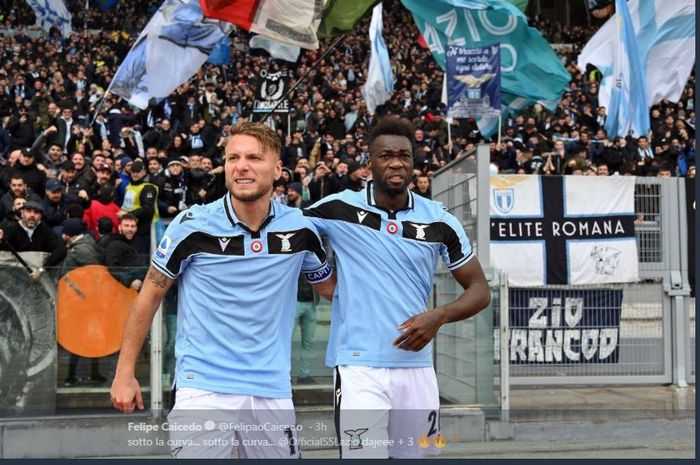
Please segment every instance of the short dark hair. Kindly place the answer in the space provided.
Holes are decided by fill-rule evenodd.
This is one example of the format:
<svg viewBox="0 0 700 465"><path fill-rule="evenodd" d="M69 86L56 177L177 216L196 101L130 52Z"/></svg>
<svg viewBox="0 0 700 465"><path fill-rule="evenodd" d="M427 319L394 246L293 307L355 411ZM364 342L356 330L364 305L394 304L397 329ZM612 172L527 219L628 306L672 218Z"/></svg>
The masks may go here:
<svg viewBox="0 0 700 465"><path fill-rule="evenodd" d="M82 218L84 214L84 208L79 204L75 203L71 203L66 209L66 212L67 218Z"/></svg>
<svg viewBox="0 0 700 465"><path fill-rule="evenodd" d="M108 217L105 216L98 219L97 224L97 228L98 232L102 235L110 233L114 227L113 221Z"/></svg>
<svg viewBox="0 0 700 465"><path fill-rule="evenodd" d="M130 213L125 213L119 220L120 225L122 222L126 220L130 220L135 222L138 223L138 218L134 215Z"/></svg>
<svg viewBox="0 0 700 465"><path fill-rule="evenodd" d="M385 135L389 135L402 136L408 138L410 142L413 140L415 129L412 123L407 119L395 117L386 117L379 120L375 127L371 131L367 145L371 146L378 137Z"/></svg>

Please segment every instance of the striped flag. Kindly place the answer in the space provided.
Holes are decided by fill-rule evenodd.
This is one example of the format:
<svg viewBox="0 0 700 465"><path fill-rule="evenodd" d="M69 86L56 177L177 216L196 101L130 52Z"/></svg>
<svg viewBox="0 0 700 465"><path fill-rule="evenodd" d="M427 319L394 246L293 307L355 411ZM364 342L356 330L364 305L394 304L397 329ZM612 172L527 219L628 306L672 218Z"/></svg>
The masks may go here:
<svg viewBox="0 0 700 465"><path fill-rule="evenodd" d="M382 13L382 4L380 3L374 7L369 30L369 35L371 46L371 53L368 73L366 82L362 89L362 93L367 105L367 108L370 114L374 114L376 107L389 100L393 91L394 84L394 80L387 48L382 35L383 26Z"/></svg>
<svg viewBox="0 0 700 465"><path fill-rule="evenodd" d="M695 3L691 0L664 1L660 0L631 0L609 19L587 43L578 58L578 66L583 71L589 63L595 66L601 71L603 77L599 91L599 105L611 108L613 91L616 87L616 60L618 56L615 45L619 37L620 11L624 11L628 17L626 23L630 25L628 35L634 35L637 48L637 57L641 63L642 70L646 83L647 105L653 105L664 99L675 101L679 100L695 63ZM632 86L636 93L638 87Z"/></svg>

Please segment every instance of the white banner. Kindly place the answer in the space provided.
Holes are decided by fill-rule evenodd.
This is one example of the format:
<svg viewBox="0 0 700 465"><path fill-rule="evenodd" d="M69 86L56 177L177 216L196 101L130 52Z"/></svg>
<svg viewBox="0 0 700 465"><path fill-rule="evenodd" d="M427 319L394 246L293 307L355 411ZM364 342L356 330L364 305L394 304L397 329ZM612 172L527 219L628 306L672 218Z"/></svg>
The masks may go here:
<svg viewBox="0 0 700 465"><path fill-rule="evenodd" d="M554 284L574 285L631 282L638 281L638 267L637 248L634 229L634 191L635 179L631 177L532 176L522 175L492 176L490 194L491 236L491 265L507 272L511 286L530 287Z"/></svg>

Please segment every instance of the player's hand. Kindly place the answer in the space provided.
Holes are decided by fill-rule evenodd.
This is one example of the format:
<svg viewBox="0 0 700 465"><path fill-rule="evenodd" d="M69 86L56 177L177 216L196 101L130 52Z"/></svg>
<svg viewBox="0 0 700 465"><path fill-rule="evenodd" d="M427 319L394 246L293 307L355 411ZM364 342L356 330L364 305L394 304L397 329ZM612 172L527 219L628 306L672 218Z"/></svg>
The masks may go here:
<svg viewBox="0 0 700 465"><path fill-rule="evenodd" d="M433 309L414 316L399 325L398 330L405 330L401 335L394 340L393 345L400 349L408 351L419 351L425 347L435 336L439 329L443 325L442 319L436 309Z"/></svg>
<svg viewBox="0 0 700 465"><path fill-rule="evenodd" d="M123 412L128 415L132 413L136 407L141 410L145 409L139 383L133 376L127 377L117 375L114 380L110 392L111 402L116 409Z"/></svg>

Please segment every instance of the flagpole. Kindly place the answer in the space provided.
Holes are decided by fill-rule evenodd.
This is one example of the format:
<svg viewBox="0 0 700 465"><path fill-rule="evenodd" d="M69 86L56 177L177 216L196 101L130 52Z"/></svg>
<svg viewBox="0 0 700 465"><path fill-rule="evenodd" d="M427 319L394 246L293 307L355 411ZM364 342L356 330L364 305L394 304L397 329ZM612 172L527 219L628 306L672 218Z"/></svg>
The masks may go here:
<svg viewBox="0 0 700 465"><path fill-rule="evenodd" d="M303 76L296 81L296 82L268 113L262 118L261 122L265 122L288 97L305 79L316 67L319 63L323 61L330 52L335 49L335 48L345 36L344 34L339 36L337 40L312 64Z"/></svg>
<svg viewBox="0 0 700 465"><path fill-rule="evenodd" d="M499 111L498 128L498 136L497 145L499 148L500 150L501 139L501 135L502 115L502 111Z"/></svg>

